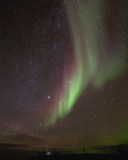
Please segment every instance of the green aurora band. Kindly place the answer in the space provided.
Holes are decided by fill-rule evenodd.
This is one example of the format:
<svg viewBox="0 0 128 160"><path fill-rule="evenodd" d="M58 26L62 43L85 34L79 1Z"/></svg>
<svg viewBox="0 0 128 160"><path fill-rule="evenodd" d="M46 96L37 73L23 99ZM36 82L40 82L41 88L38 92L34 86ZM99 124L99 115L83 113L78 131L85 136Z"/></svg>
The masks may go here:
<svg viewBox="0 0 128 160"><path fill-rule="evenodd" d="M54 125L57 119L61 119L65 117L72 109L74 105L89 83L91 83L95 88L100 88L104 85L109 81L113 80L121 76L124 72L126 68L126 61L123 59L126 59L126 47L122 47L123 43L120 39L120 35L116 37L116 47L114 48L112 44L108 54L106 50L108 43L107 37L106 18L106 10L105 0L90 0L87 2L84 0L79 1L81 2L75 1L76 2L67 1L66 6L66 10L69 23L71 31L71 35L74 49L74 53L73 66L71 71L68 70L68 66L64 74L63 81L63 85L61 89L61 94L57 99L53 109L50 115L50 117L46 122L45 126L49 126ZM123 32L127 29L124 27L121 32Z"/></svg>

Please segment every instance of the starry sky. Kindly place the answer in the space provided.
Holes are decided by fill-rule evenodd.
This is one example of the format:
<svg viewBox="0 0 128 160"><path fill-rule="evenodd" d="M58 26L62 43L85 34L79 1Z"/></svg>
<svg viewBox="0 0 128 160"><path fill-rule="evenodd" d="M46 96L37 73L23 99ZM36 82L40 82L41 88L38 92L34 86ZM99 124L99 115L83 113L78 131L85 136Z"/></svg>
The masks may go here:
<svg viewBox="0 0 128 160"><path fill-rule="evenodd" d="M128 28L128 4L127 0L59 0L24 0L20 1L12 0L2 0L0 3L0 149L4 144L18 148L24 148L27 150L40 150L43 148L78 149L84 147L107 145L128 144Z"/></svg>

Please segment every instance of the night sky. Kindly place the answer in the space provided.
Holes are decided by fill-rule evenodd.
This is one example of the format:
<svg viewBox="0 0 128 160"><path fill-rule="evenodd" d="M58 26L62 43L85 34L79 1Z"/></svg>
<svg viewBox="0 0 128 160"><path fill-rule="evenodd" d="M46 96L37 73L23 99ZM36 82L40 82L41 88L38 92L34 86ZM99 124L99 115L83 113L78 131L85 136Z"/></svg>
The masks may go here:
<svg viewBox="0 0 128 160"><path fill-rule="evenodd" d="M43 148L69 148L78 149L84 147L107 145L128 144L128 4L127 0L49 0L2 0L0 3L0 144L17 144L16 148L20 146L28 150L39 150Z"/></svg>

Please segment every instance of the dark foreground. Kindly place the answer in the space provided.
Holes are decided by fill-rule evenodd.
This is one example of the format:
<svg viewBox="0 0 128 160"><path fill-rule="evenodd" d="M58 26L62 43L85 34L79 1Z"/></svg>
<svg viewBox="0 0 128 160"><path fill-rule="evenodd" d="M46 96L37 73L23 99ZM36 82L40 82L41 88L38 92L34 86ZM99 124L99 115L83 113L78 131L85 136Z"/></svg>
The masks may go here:
<svg viewBox="0 0 128 160"><path fill-rule="evenodd" d="M43 150L43 152L30 151L18 150L8 149L10 150L4 149L0 150L0 160L77 160L75 159L84 160L118 160L116 159L124 160L128 160L128 146L120 145L115 147L113 147L113 146L96 148L93 150L85 150L84 146L83 148L83 152L82 150L72 151L60 151L55 149L50 151L47 151ZM90 152L88 151L94 151L92 152L88 153Z"/></svg>
<svg viewBox="0 0 128 160"><path fill-rule="evenodd" d="M118 159L123 160L128 159L128 156L126 155L114 155L110 154L112 155L108 154L110 155L106 154L108 155L104 154L83 154L81 155L77 154L79 155L73 154L69 155L59 155L43 156L39 156L31 158L31 160L116 160Z"/></svg>
<svg viewBox="0 0 128 160"><path fill-rule="evenodd" d="M18 154L14 155L9 154L5 155L0 156L0 160L79 160L77 159L82 160L115 160L119 159L122 160L126 160L128 159L128 155L124 155L112 154L81 154L83 155L77 154L79 155L75 154L59 155L40 155L36 156L36 155L23 154L19 155Z"/></svg>

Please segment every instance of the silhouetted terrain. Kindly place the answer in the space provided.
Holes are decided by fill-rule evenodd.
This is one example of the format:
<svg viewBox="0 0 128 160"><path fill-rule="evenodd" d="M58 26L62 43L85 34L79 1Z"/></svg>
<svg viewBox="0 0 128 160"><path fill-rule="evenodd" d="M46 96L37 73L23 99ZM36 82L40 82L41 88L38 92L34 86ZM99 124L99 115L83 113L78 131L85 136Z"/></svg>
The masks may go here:
<svg viewBox="0 0 128 160"><path fill-rule="evenodd" d="M51 149L46 151L45 148L42 152L32 151L26 151L19 149L8 149L15 146L16 145L8 144L6 146L5 148L5 144L3 144L3 148L1 148L0 153L0 160L38 160L71 160L78 159L85 160L83 159L89 160L93 159L94 160L98 160L102 159L109 160L124 159L128 159L128 145L109 146L104 146L87 149L86 150L83 146L83 150L71 151L64 151L55 149ZM7 149L6 147L8 146L9 148ZM20 147L19 145L18 147Z"/></svg>
<svg viewBox="0 0 128 160"><path fill-rule="evenodd" d="M0 160L30 160L32 156L33 157L37 155L37 152L30 151L16 150L0 150Z"/></svg>

